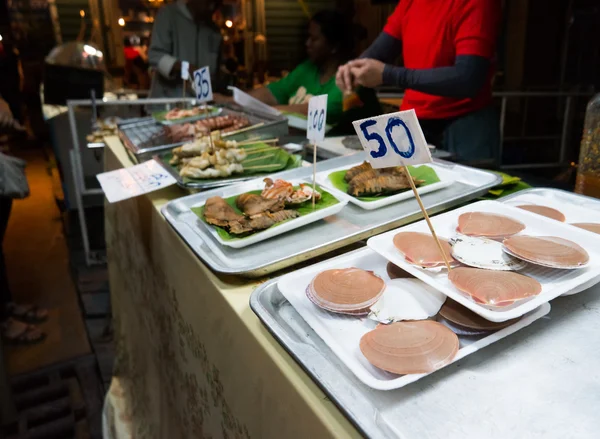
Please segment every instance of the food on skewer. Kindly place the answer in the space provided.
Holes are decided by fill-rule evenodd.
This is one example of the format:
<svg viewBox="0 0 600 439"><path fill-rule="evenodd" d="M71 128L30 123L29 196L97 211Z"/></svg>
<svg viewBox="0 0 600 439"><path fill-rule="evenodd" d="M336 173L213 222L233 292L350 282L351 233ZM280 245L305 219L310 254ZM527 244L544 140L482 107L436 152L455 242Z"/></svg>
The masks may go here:
<svg viewBox="0 0 600 439"><path fill-rule="evenodd" d="M199 179L212 178L218 178L231 176L231 175L244 172L244 169L242 165L237 163L229 163L231 164L215 165L211 168L202 169L191 166L186 166L181 169L180 174L183 177Z"/></svg>
<svg viewBox="0 0 600 439"><path fill-rule="evenodd" d="M496 271L467 267L459 267L451 270L448 275L448 279L456 288L470 297L477 303L489 306L499 307L503 307L511 305L515 302L538 295L542 290L541 284L536 280L532 278L518 273L503 271Z"/></svg>
<svg viewBox="0 0 600 439"><path fill-rule="evenodd" d="M585 266L589 260L589 256L586 250L574 242L558 237L545 236L541 237L525 236L513 236L503 241L504 248L512 255L524 260L535 264L554 268L571 269Z"/></svg>
<svg viewBox="0 0 600 439"><path fill-rule="evenodd" d="M211 117L191 123L178 124L165 127L166 132L173 142L177 142L189 140L199 135L207 135L209 131L214 131L219 130L221 134L241 129L250 125L250 121L246 118L242 116L232 115L224 115Z"/></svg>
<svg viewBox="0 0 600 439"><path fill-rule="evenodd" d="M263 180L265 183L265 187L262 192L261 196L268 199L284 200L287 205L301 204L312 199L313 191L309 185L305 184L300 184L300 189L294 189L292 184L284 180L279 179L274 181L268 177ZM315 190L314 195L317 201L321 198L321 194Z"/></svg>
<svg viewBox="0 0 600 439"><path fill-rule="evenodd" d="M268 211L275 212L283 210L285 206L284 200L270 199L266 199L259 195L250 193L245 193L238 196L236 200L236 206L247 215L250 216L256 215Z"/></svg>
<svg viewBox="0 0 600 439"><path fill-rule="evenodd" d="M385 282L373 272L357 268L327 270L320 273L315 277L307 288L306 295L314 304L326 310L337 313L357 315L368 314L370 308L381 296L385 289Z"/></svg>
<svg viewBox="0 0 600 439"><path fill-rule="evenodd" d="M551 208L546 206L536 205L519 205L518 208L550 218L564 223L566 219L564 214L556 209Z"/></svg>
<svg viewBox="0 0 600 439"><path fill-rule="evenodd" d="M432 235L416 232L400 232L394 236L393 242L395 247L400 251L408 263L426 268L441 268L445 267L445 263L435 240ZM451 252L451 248L448 241L440 237L439 240L446 256L451 265L456 264Z"/></svg>
<svg viewBox="0 0 600 439"><path fill-rule="evenodd" d="M600 223L574 223L570 225L572 225L579 228L598 234L600 234Z"/></svg>
<svg viewBox="0 0 600 439"><path fill-rule="evenodd" d="M198 107L194 107L188 109L174 108L167 112L164 116L165 120L174 120L191 117L198 115L205 111L204 108Z"/></svg>
<svg viewBox="0 0 600 439"><path fill-rule="evenodd" d="M366 334L361 338L359 346L362 353L371 364L386 371L397 374L407 374L430 373L452 362L459 348L459 340L456 334L440 323L428 320L418 321L397 322L389 325L381 325Z"/></svg>
<svg viewBox="0 0 600 439"><path fill-rule="evenodd" d="M398 167L379 169L375 169L367 162L363 162L362 164L352 168L347 171L344 177L345 181L349 183L348 192L351 195L356 197L365 196L375 196L385 194L392 194L404 190L410 189L410 183L406 174L402 167ZM424 180L417 180L411 176L416 186L423 184Z"/></svg>
<svg viewBox="0 0 600 439"><path fill-rule="evenodd" d="M513 219L503 215L484 212L469 212L459 215L457 231L462 234L470 236L475 236L486 237L492 239L502 239L509 236L515 235L525 229L525 225L519 221Z"/></svg>

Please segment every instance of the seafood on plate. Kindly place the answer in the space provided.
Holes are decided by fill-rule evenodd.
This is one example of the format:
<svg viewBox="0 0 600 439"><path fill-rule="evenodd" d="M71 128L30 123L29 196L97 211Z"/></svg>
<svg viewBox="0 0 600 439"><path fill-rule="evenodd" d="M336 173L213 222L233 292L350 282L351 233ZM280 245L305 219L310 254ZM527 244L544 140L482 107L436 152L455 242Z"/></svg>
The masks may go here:
<svg viewBox="0 0 600 439"><path fill-rule="evenodd" d="M564 223L566 219L564 214L558 210L550 207L540 205L529 204L525 205L521 205L517 206L518 208L550 218Z"/></svg>
<svg viewBox="0 0 600 439"><path fill-rule="evenodd" d="M420 321L408 321L398 322L387 325L380 324L377 328L364 335L360 340L359 347L365 358L373 365L388 372L402 375L407 374L430 373L452 362L459 349L459 340L456 334L442 324L431 320L422 320Z"/></svg>
<svg viewBox="0 0 600 439"><path fill-rule="evenodd" d="M504 240L503 243L505 251L518 258L528 262L552 268L569 269L584 267L589 261L589 255L586 250L574 242L563 238L550 236L514 236Z"/></svg>
<svg viewBox="0 0 600 439"><path fill-rule="evenodd" d="M393 241L395 247L404 257L408 263L425 268L441 268L445 267L444 259L433 236L429 234L417 232L400 232L394 236ZM457 262L452 256L451 248L447 240L439 237L439 240L446 256L451 265L455 265Z"/></svg>
<svg viewBox="0 0 600 439"><path fill-rule="evenodd" d="M600 223L573 223L570 225L598 234L600 234Z"/></svg>
<svg viewBox="0 0 600 439"><path fill-rule="evenodd" d="M491 239L459 235L451 239L450 243L452 247L452 256L461 263L472 267L492 270L511 271L517 271L526 267L527 263L508 254L504 251L502 243Z"/></svg>
<svg viewBox="0 0 600 439"><path fill-rule="evenodd" d="M174 120L186 118L196 116L200 114L205 111L204 108L198 107L194 107L188 109L174 108L170 110L165 114L164 118L169 121Z"/></svg>
<svg viewBox="0 0 600 439"><path fill-rule="evenodd" d="M308 184L301 183L299 188L295 189L291 183L281 179L278 179L274 181L270 178L266 178L263 180L265 183L265 187L262 191L261 196L268 199L273 199L284 200L287 205L301 204L313 198L313 193L316 201L320 200L321 195L318 191L314 191Z"/></svg>
<svg viewBox="0 0 600 439"><path fill-rule="evenodd" d="M512 272L487 270L468 267L459 267L451 270L448 275L450 282L460 291L471 298L475 302L486 306L497 307L505 307L522 300L530 298L539 294L542 290L542 286L535 278Z"/></svg>
<svg viewBox="0 0 600 439"><path fill-rule="evenodd" d="M336 313L358 315L369 314L369 309L382 295L386 286L384 280L371 271L353 267L351 268L326 270L316 275L305 291L310 301L321 308Z"/></svg>
<svg viewBox="0 0 600 439"><path fill-rule="evenodd" d="M503 215L485 212L468 212L460 215L458 219L458 223L457 232L468 236L485 237L492 239L502 239L506 237L514 235L524 230L526 226L519 221Z"/></svg>
<svg viewBox="0 0 600 439"><path fill-rule="evenodd" d="M400 192L411 188L411 186L406 173L402 167L396 167L380 169L374 169L369 162L363 162L362 164L352 168L347 171L344 177L345 181L349 184L348 189L349 194L356 197L367 196L375 196ZM418 180L412 177L416 186L423 184L424 180Z"/></svg>
<svg viewBox="0 0 600 439"><path fill-rule="evenodd" d="M439 311L439 315L447 321L454 325L474 331L482 331L487 332L500 330L517 322L520 318L513 319L502 322L492 322L475 313L454 300L447 298L444 304Z"/></svg>
<svg viewBox="0 0 600 439"><path fill-rule="evenodd" d="M251 216L259 214L267 211L276 212L284 210L285 206L284 200L272 199L268 199L256 194L249 193L245 193L238 196L236 200L236 205L245 215Z"/></svg>
<svg viewBox="0 0 600 439"><path fill-rule="evenodd" d="M250 121L245 116L231 115L221 115L207 118L194 122L172 125L165 127L165 131L174 143L183 141L187 141L199 136L206 135L210 132L215 132L217 129L220 134L223 134L241 129L250 125Z"/></svg>

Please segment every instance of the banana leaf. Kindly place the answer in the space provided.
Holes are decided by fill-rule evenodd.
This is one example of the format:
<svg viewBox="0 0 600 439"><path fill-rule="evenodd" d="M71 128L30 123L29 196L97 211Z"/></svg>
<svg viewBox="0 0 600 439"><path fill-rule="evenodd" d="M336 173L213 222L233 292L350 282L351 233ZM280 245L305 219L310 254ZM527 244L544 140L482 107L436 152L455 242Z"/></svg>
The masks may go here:
<svg viewBox="0 0 600 439"><path fill-rule="evenodd" d="M418 187L426 186L435 183L440 182L440 179L434 169L426 165L422 165L417 167L412 166L408 166L409 173L416 179L425 181ZM329 174L328 179L335 188L345 193L348 193L349 185L344 179L347 170L341 170ZM367 202L377 201L395 194L386 194L388 195L356 197L356 198L362 201ZM412 189L408 188L399 192Z"/></svg>
<svg viewBox="0 0 600 439"><path fill-rule="evenodd" d="M315 203L315 209L312 208L312 200L309 200L295 207L286 207L286 209L296 210L300 216L304 216L319 210L330 207L339 203L339 201L334 196L317 185L316 187L317 191L321 193L321 199ZM242 239L252 234L261 232L262 230L254 232L250 232L244 235L235 235L231 234L224 228L218 226L210 225L208 227L214 227L221 238L226 241L237 240ZM239 215L244 213L238 209L235 203L238 195L230 197L224 199ZM201 220L207 224L204 217L204 206L192 207L191 209ZM249 191L249 193L260 195L261 191L256 189L255 191ZM293 219L274 224L272 227L276 227L288 221L292 221ZM299 188L297 185L295 189Z"/></svg>

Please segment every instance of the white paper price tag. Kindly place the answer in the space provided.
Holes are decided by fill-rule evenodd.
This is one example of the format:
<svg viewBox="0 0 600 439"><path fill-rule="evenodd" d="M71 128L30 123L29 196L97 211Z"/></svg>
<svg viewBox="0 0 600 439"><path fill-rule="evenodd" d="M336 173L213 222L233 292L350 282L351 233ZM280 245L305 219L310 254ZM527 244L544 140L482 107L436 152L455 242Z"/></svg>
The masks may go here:
<svg viewBox="0 0 600 439"><path fill-rule="evenodd" d="M207 102L213 100L213 95L211 83L210 71L208 66L206 66L194 71L193 76L194 84L194 88L196 93L196 97L199 102Z"/></svg>
<svg viewBox="0 0 600 439"><path fill-rule="evenodd" d="M328 95L318 95L320 96L313 97L309 100L307 126L307 139L314 142L320 141L324 140L326 128L327 104Z"/></svg>
<svg viewBox="0 0 600 439"><path fill-rule="evenodd" d="M128 168L98 174L97 177L108 201L112 203L134 197L160 189L175 184L176 182L175 178L171 175L159 164L154 159L141 164Z"/></svg>
<svg viewBox="0 0 600 439"><path fill-rule="evenodd" d="M186 81L189 80L189 62L185 61L182 61L181 64L181 79Z"/></svg>
<svg viewBox="0 0 600 439"><path fill-rule="evenodd" d="M414 165L432 162L429 149L414 110L408 110L355 121L353 124L364 150L368 153L370 164L375 168L382 168L398 166Z"/></svg>

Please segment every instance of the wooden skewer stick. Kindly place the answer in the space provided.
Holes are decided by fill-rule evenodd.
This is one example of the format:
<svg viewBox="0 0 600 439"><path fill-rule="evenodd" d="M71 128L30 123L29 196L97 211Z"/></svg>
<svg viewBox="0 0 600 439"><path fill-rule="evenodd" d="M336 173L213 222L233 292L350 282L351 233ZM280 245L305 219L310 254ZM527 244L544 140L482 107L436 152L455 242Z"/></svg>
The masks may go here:
<svg viewBox="0 0 600 439"><path fill-rule="evenodd" d="M222 138L224 138L237 134L251 130L259 127L264 125L265 124L264 122L260 122L260 123L243 128L239 130L229 132L222 135Z"/></svg>
<svg viewBox="0 0 600 439"><path fill-rule="evenodd" d="M313 210L315 209L315 205L316 199L315 195L316 193L316 172L317 146L316 142L314 143L313 144L313 185L312 202L312 206Z"/></svg>
<svg viewBox="0 0 600 439"><path fill-rule="evenodd" d="M244 161L241 162L243 163L241 163L244 168L245 169L256 169L274 167L279 167L282 165L278 164L272 164L255 166L249 167L243 166L244 165Z"/></svg>
<svg viewBox="0 0 600 439"><path fill-rule="evenodd" d="M211 131L209 130L208 134L210 145L210 149L211 153L214 153L215 149L215 147L214 145ZM204 107L205 111L205 119L208 119L209 117L208 105L205 103Z"/></svg>
<svg viewBox="0 0 600 439"><path fill-rule="evenodd" d="M402 165L402 167L408 179L410 185L426 221L441 254L448 271L450 271L451 267L449 262L436 233L420 197L418 193L412 177L407 167Z"/></svg>
<svg viewBox="0 0 600 439"><path fill-rule="evenodd" d="M257 157L250 159L245 159L241 161L242 165L244 163L252 162L253 161L260 160L271 157L274 155L272 154L268 154L268 155Z"/></svg>
<svg viewBox="0 0 600 439"><path fill-rule="evenodd" d="M278 147L266 147L266 148L246 149L241 149L248 154L254 154L269 151L273 151L281 149Z"/></svg>
<svg viewBox="0 0 600 439"><path fill-rule="evenodd" d="M185 98L186 96L186 81L187 80L183 79L183 86L182 97Z"/></svg>
<svg viewBox="0 0 600 439"><path fill-rule="evenodd" d="M280 140L278 138L274 138L272 139L268 139L264 140L256 139L240 142L237 143L237 146L243 146L257 144L265 144L276 143Z"/></svg>

